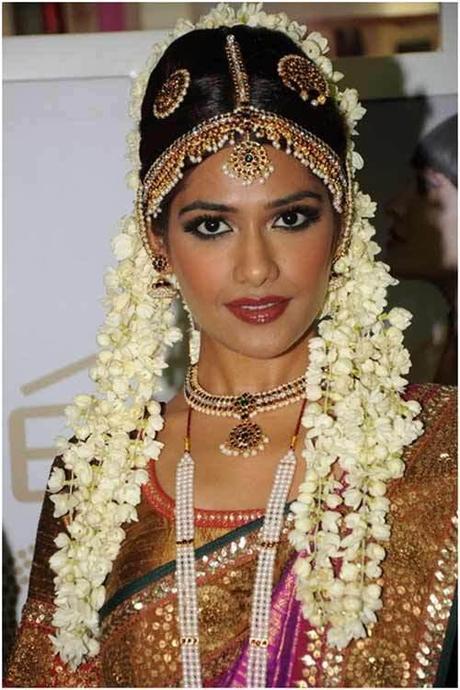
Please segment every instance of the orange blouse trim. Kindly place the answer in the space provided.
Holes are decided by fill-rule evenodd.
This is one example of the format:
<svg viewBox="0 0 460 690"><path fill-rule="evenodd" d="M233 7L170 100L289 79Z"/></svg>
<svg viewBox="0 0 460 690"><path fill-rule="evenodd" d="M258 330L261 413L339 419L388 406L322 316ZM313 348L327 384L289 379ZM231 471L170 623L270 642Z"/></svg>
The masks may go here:
<svg viewBox="0 0 460 690"><path fill-rule="evenodd" d="M239 527L264 516L265 510L258 508L252 509L214 510L195 508L195 524L199 527L209 527L228 528ZM146 499L155 510L170 521L175 521L175 502L173 498L166 493L160 484L156 473L155 460L151 458L148 467L149 480L142 487Z"/></svg>

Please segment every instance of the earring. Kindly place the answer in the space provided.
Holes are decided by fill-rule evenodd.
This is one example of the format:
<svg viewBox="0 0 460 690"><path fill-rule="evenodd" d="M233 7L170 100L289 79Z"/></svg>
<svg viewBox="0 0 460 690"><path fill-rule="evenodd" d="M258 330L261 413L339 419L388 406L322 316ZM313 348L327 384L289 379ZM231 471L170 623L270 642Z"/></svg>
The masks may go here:
<svg viewBox="0 0 460 690"><path fill-rule="evenodd" d="M153 268L158 275L155 278L151 286L154 298L163 298L174 299L177 295L177 290L172 281L167 277L172 272L167 257L164 255L159 253L153 255L152 262Z"/></svg>
<svg viewBox="0 0 460 690"><path fill-rule="evenodd" d="M156 274L151 286L153 298L159 298L174 299L177 295L177 288L173 281L168 276L172 275L172 270L168 260L165 254L153 250L149 242L149 235L152 234L152 220L150 216L144 217L142 211L138 211L138 218L140 222L141 231L144 246L152 262L152 266Z"/></svg>
<svg viewBox="0 0 460 690"><path fill-rule="evenodd" d="M153 267L156 272L161 273L170 272L170 268L168 260L166 256L162 254L154 254L152 258L152 263Z"/></svg>

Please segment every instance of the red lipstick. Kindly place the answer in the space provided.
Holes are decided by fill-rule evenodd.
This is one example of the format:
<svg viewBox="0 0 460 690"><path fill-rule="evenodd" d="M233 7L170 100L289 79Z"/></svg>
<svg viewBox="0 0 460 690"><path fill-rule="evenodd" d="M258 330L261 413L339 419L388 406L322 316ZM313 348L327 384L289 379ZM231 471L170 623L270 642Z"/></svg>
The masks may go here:
<svg viewBox="0 0 460 690"><path fill-rule="evenodd" d="M261 298L252 298L246 297L235 300L224 305L238 318L248 323L255 324L265 324L273 321L280 317L288 305L290 298L287 298L274 295L269 295Z"/></svg>

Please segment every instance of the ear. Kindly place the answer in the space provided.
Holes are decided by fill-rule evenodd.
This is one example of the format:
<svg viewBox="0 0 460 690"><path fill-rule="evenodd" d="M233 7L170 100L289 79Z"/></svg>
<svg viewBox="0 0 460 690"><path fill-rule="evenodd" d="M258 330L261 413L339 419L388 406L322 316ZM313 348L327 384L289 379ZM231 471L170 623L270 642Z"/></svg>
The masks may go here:
<svg viewBox="0 0 460 690"><path fill-rule="evenodd" d="M331 257L331 263L333 263L339 246L341 237L344 230L343 226L344 220L344 216L339 214L334 208L334 228L332 241L330 259Z"/></svg>
<svg viewBox="0 0 460 690"><path fill-rule="evenodd" d="M160 230L158 224L155 219L150 216L146 220L148 242L153 254L162 254L169 258L168 247L164 235L164 231Z"/></svg>

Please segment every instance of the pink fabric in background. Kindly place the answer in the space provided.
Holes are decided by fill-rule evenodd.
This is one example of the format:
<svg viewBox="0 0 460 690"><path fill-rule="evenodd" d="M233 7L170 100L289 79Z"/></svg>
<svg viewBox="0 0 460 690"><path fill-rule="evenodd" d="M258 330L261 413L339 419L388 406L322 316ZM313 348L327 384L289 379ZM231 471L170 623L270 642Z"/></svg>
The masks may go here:
<svg viewBox="0 0 460 690"><path fill-rule="evenodd" d="M110 2L106 3L97 3L98 27L99 31L120 31L126 29L125 7L125 3Z"/></svg>

